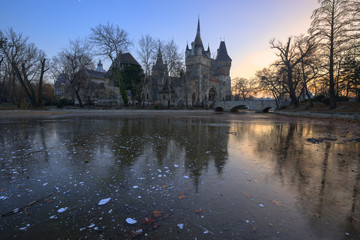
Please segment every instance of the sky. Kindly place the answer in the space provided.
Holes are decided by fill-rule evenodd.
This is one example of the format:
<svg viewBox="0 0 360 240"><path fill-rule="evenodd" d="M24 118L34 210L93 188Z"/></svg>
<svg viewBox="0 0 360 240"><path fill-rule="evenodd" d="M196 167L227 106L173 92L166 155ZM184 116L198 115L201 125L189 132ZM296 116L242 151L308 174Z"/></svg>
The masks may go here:
<svg viewBox="0 0 360 240"><path fill-rule="evenodd" d="M0 17L0 30L5 30L11 27L17 32L29 37L29 41L34 43L40 49L44 50L48 58L51 58L69 45L69 40L88 38L92 28L100 24L113 23L126 31L134 45L129 49L136 59L136 45L142 35L150 34L154 38L167 41L173 39L184 54L187 43L191 44L195 39L198 17L200 18L201 36L205 49L209 44L211 52L215 54L220 44L220 40L225 40L228 53L232 59L231 78L239 77L250 78L254 77L256 71L268 66L276 59L274 51L270 49L269 42L273 38L285 42L288 37L306 33L310 25L312 12L319 7L318 0L160 0L5 0L1 0ZM107 70L110 64L106 61L103 67ZM96 62L101 57L96 57Z"/></svg>

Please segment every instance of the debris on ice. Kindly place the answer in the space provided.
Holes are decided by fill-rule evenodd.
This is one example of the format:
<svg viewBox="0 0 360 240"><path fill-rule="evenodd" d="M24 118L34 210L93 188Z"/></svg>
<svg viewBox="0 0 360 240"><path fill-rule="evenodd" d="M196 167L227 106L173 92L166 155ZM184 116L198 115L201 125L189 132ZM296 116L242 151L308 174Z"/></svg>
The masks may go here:
<svg viewBox="0 0 360 240"><path fill-rule="evenodd" d="M111 198L107 198L105 199L101 199L98 204L99 205L103 205L109 202Z"/></svg>

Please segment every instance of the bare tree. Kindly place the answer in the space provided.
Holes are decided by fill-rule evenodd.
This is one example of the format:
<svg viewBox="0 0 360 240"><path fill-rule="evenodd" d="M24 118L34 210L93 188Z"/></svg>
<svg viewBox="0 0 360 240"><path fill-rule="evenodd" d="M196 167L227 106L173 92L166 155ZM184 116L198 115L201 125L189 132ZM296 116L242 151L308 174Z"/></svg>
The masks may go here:
<svg viewBox="0 0 360 240"><path fill-rule="evenodd" d="M63 80L70 86L74 93L79 103L80 107L84 106L81 98L79 93L83 84L84 86L85 74L84 69L93 69L94 65L92 60L91 47L87 42L81 41L78 39L69 42L69 47L65 49L58 53L58 55L53 57L52 62L52 69L54 77L56 78L60 75Z"/></svg>
<svg viewBox="0 0 360 240"><path fill-rule="evenodd" d="M0 31L0 51L7 64L7 68L5 68L2 85L9 91L10 99L11 97L14 104L18 89L18 83L20 86L22 91L25 95L26 99L30 106L36 108L42 106L42 86L45 72L49 69L45 68L46 62L44 52L40 50L32 43L28 43L28 38L22 36L22 34L17 34L11 28L6 32ZM18 107L20 106L22 93L19 93ZM35 89L36 83L38 86L38 92L36 96ZM4 86L6 81L8 82L8 87Z"/></svg>
<svg viewBox="0 0 360 240"><path fill-rule="evenodd" d="M157 49L157 43L155 39L149 35L147 34L146 36L142 35L140 40L138 42L138 47L137 52L140 59L141 65L142 63L144 70L145 68L145 75L148 76L151 74L151 65L156 57Z"/></svg>
<svg viewBox="0 0 360 240"><path fill-rule="evenodd" d="M281 79L282 77L277 68L273 65L269 67L256 72L256 80L257 90L263 93L264 94L271 94L274 98L276 100L277 106L278 108L280 105L280 101L284 99L286 92L284 89L283 84Z"/></svg>
<svg viewBox="0 0 360 240"><path fill-rule="evenodd" d="M90 42L96 46L96 50L97 55L104 56L108 57L112 62L120 54L127 50L131 42L126 31L120 28L119 26L111 24L109 22L105 25L100 24L94 28L91 28Z"/></svg>
<svg viewBox="0 0 360 240"><path fill-rule="evenodd" d="M298 104L298 98L297 93L300 81L300 79L295 77L294 74L295 69L300 62L306 57L310 55L315 49L315 45L310 38L301 36L292 41L292 37L289 37L286 45L279 41L276 44L274 39L270 41L271 48L277 50L276 54L280 59L274 64L280 69L280 73L284 74L283 85L289 94L291 100L291 104L297 106ZM298 45L302 45L301 51L297 51L299 50Z"/></svg>
<svg viewBox="0 0 360 240"><path fill-rule="evenodd" d="M334 65L336 65L340 55L347 41L354 37L354 33L356 29L355 25L359 23L356 20L356 9L359 5L359 0L318 0L320 7L313 12L311 27L308 32L317 39L319 46L319 54L327 59L327 64L325 65L328 73L329 92L330 102L330 109L336 108L335 90Z"/></svg>
<svg viewBox="0 0 360 240"><path fill-rule="evenodd" d="M160 47L162 52L165 63L167 65L168 71L170 76L175 77L179 77L184 70L183 55L179 50L179 48L176 44L174 40L173 39L169 41L161 43Z"/></svg>
<svg viewBox="0 0 360 240"><path fill-rule="evenodd" d="M246 100L250 95L254 93L255 87L254 81L246 79L247 78L236 78L232 81L234 81L233 90L235 93L235 98L238 99L241 97L244 100Z"/></svg>

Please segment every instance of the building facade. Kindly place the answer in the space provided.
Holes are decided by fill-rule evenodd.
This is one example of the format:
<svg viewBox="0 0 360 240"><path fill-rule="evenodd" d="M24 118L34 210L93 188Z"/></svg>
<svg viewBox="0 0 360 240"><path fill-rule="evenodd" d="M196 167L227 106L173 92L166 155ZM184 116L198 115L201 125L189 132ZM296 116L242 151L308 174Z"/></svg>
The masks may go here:
<svg viewBox="0 0 360 240"><path fill-rule="evenodd" d="M191 47L187 44L185 52L185 72L178 77L169 76L168 69L163 60L161 49L159 47L155 64L153 65L151 75L146 77L141 81L133 82L133 79L127 79L125 83L130 103L157 106L182 108L189 107L200 107L211 108L216 101L222 101L231 100L231 85L230 70L232 61L227 52L225 42L221 40L215 60L211 57L210 46L205 51L200 32L200 20L198 20L197 30L194 41L191 43ZM96 70L85 70L83 85L81 91L81 96L84 103L89 102L99 105L119 105L123 104L118 83L111 80L114 66L122 72L132 66L141 69L140 65L130 53L125 53L119 55L114 61L107 72L104 71L100 61ZM58 88L54 91L62 94L64 87L60 80L57 82ZM140 83L140 90L137 89ZM142 95L134 94L136 92Z"/></svg>
<svg viewBox="0 0 360 240"><path fill-rule="evenodd" d="M192 106L207 107L211 107L214 101L231 100L231 85L230 70L232 61L227 52L226 46L224 41L221 42L215 59L211 58L210 48L208 47L205 51L200 32L200 21L198 21L196 36L190 47L187 44L185 52L185 62L186 70L184 75L177 78L168 76L167 67L163 61L160 48L158 51L156 62L153 66L151 77L148 81L149 86L145 87L144 92L146 95L145 102L151 100L153 104L159 104L165 106L187 107Z"/></svg>

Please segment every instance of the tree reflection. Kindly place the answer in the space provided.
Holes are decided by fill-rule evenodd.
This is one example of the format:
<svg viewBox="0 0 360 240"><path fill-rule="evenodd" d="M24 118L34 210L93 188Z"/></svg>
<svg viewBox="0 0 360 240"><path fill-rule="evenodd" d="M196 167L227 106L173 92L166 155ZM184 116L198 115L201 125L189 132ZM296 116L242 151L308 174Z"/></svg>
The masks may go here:
<svg viewBox="0 0 360 240"><path fill-rule="evenodd" d="M260 125L245 127L241 125L242 136L238 140L255 142L254 152L259 158L266 159L266 164L270 164L274 170L274 174L279 178L282 184L293 186L298 192L297 202L298 210L304 213L309 217L313 227L316 228L325 221L331 222L345 228L350 226L343 223L351 224L353 230L360 231L358 224L354 219L359 220L360 213L358 204L360 178L359 173L359 167L360 163L356 160L360 150L356 142L351 142L341 143L339 140L335 141L328 136L336 136L343 133L331 126L319 126L307 124L287 123L266 126L266 132ZM326 139L322 142L315 144L307 141L306 138L319 138L319 136ZM321 222L316 220L322 218ZM321 231L316 231L321 235ZM247 136L251 136L251 140Z"/></svg>

